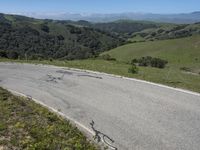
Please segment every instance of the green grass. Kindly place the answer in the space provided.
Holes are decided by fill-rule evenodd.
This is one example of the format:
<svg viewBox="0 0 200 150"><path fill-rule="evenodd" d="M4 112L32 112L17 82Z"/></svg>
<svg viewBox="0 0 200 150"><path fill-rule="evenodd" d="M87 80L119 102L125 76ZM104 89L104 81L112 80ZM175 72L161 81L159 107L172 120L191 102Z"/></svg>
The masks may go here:
<svg viewBox="0 0 200 150"><path fill-rule="evenodd" d="M200 62L200 36L191 36L193 37L178 39L172 40L168 40L149 42L137 43L129 44L119 47L104 53L104 54L108 54L120 61L126 62L130 62L133 58L139 58L143 56L149 56L162 58L168 60L170 64L185 65L186 64L192 65L199 66ZM197 58L199 60L194 60Z"/></svg>
<svg viewBox="0 0 200 150"><path fill-rule="evenodd" d="M51 112L47 109L37 104L30 100L12 95L11 93L4 89L0 88L0 149L29 149L31 150L36 149L40 150L45 149L81 150L94 150L98 148L90 142L86 138L77 128L73 126L66 120Z"/></svg>
<svg viewBox="0 0 200 150"><path fill-rule="evenodd" d="M139 35L136 36L132 38L128 39L128 41L135 42L140 42L143 41L141 42L145 41L145 38L144 38Z"/></svg>
<svg viewBox="0 0 200 150"><path fill-rule="evenodd" d="M187 38L168 40L148 42L129 44L119 47L102 54L108 54L112 57L117 59L119 62L123 62L125 63L129 62L134 58L140 58L145 56L149 56L161 58L167 60L169 63L165 69L145 68L140 68L140 75L142 71L145 78L143 79L147 80L160 83L165 84L172 86L183 88L195 91L200 92L200 54L200 36L198 35ZM191 68L191 72L185 72L179 69L183 67ZM137 78L141 78L139 75Z"/></svg>
<svg viewBox="0 0 200 150"><path fill-rule="evenodd" d="M127 64L119 62L120 63L113 61L107 61L99 59L89 59L83 60L65 61L54 60L52 61L44 60L40 61L36 60L27 60L29 61L21 60L20 60L2 59L0 59L0 62L12 62L23 63L40 64L52 65L66 67L70 67L74 68L85 69L102 72L113 74L115 74L127 76L132 76L132 74L129 74L128 71L127 71L130 66L131 65Z"/></svg>

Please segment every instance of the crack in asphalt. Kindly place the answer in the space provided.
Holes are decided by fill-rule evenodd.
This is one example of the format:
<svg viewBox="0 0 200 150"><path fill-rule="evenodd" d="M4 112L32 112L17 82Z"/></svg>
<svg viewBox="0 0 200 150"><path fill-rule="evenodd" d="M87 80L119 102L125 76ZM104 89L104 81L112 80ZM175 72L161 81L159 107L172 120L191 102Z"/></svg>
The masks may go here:
<svg viewBox="0 0 200 150"><path fill-rule="evenodd" d="M65 74L61 75L63 76L57 77L52 76L54 75L47 74L48 79L47 77L46 81L49 82L59 83L58 82L59 80L63 80Z"/></svg>
<svg viewBox="0 0 200 150"><path fill-rule="evenodd" d="M52 75L48 74L47 75L48 79L45 80L48 82L52 82L56 83L60 80L63 80L65 75L67 74L68 75L73 75L73 73L68 71L61 70L57 70L56 73L58 73L62 74L60 77L56 77Z"/></svg>
<svg viewBox="0 0 200 150"><path fill-rule="evenodd" d="M57 70L56 73L58 73L63 74L59 77L56 77L52 75L48 74L47 75L48 78L45 80L48 82L52 82L57 83L59 79L60 80L63 80L65 75L67 74L68 75L73 75L73 73L68 71L61 70Z"/></svg>
<svg viewBox="0 0 200 150"><path fill-rule="evenodd" d="M60 77L56 77L52 75L48 74L47 75L48 79L47 77L46 82L49 82L58 83L59 80L63 80L65 75L73 75L73 73L68 71L62 70L57 70L56 73L58 73L62 74ZM77 74L78 77L89 77L99 79L104 79L101 77L92 75L84 74Z"/></svg>
<svg viewBox="0 0 200 150"><path fill-rule="evenodd" d="M102 77L92 75L84 74L79 74L76 76L81 77L89 77L93 78L102 79ZM69 75L73 75L74 73L68 71L62 70L58 70L55 72L60 73L64 75L66 74Z"/></svg>
<svg viewBox="0 0 200 150"><path fill-rule="evenodd" d="M58 73L64 74L73 75L73 73L68 71L60 70L55 71Z"/></svg>
<svg viewBox="0 0 200 150"><path fill-rule="evenodd" d="M55 77L51 75L47 74L48 79L47 77L46 81L48 82L52 82L57 83L57 77Z"/></svg>
<svg viewBox="0 0 200 150"><path fill-rule="evenodd" d="M102 79L102 77L90 75L84 74L80 75L76 75L79 77L89 77L93 78Z"/></svg>
<svg viewBox="0 0 200 150"><path fill-rule="evenodd" d="M90 122L91 127L95 134L94 139L95 141L96 139L98 143L102 141L105 145L106 143L106 147L107 145L110 149L117 150L117 148L112 145L115 141L112 139L107 135L101 132L96 129L95 130L94 124L96 123L92 120L91 124ZM111 141L112 144L110 144Z"/></svg>

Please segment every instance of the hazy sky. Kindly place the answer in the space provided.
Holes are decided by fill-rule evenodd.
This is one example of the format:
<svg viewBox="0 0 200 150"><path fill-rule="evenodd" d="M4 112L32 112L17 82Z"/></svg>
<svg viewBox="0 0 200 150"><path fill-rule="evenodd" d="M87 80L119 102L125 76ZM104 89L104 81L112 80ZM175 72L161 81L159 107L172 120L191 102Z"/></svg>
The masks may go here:
<svg viewBox="0 0 200 150"><path fill-rule="evenodd" d="M8 13L9 12L64 12L81 13L85 12L86 13L110 13L131 12L141 12L164 13L174 13L191 12L200 10L200 0L0 0L0 12Z"/></svg>

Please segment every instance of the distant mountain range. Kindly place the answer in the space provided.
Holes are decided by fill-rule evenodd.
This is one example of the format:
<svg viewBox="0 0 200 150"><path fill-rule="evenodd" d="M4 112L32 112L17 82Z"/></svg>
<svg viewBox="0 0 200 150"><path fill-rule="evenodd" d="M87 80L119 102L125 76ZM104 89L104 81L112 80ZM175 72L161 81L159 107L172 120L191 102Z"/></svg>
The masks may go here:
<svg viewBox="0 0 200 150"><path fill-rule="evenodd" d="M67 13L15 13L13 14L24 15L30 17L32 17L42 19L47 19L66 20L74 20L72 21L84 20L92 22L111 22L113 21L125 19L126 20L142 20L158 22L172 23L185 24L200 22L200 11L196 11L196 12L189 13L173 14L163 14L143 13L123 13L109 14L85 13L81 14Z"/></svg>

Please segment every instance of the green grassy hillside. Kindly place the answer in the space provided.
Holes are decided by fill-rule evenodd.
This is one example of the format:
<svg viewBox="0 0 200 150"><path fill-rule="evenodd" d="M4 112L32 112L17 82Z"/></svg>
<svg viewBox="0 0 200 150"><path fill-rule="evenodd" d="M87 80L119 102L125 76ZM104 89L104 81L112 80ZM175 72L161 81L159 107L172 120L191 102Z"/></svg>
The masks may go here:
<svg viewBox="0 0 200 150"><path fill-rule="evenodd" d="M183 65L200 67L200 36L191 36L193 37L179 39L167 40L148 42L136 43L124 45L104 53L102 54L108 54L120 61L126 62L130 62L133 58L139 58L144 56L148 56L157 57L165 59L169 61L169 65Z"/></svg>
<svg viewBox="0 0 200 150"><path fill-rule="evenodd" d="M151 28L145 29L139 32L133 33L130 37L129 41L135 42L142 41L154 41L158 40L175 39L180 38L189 37L193 35L198 35L200 32L200 24L198 23L194 24L184 24L180 25L174 24L158 24L160 25L156 28Z"/></svg>
<svg viewBox="0 0 200 150"><path fill-rule="evenodd" d="M135 75L135 77L142 79L160 83L165 84L172 86L186 88L191 90L200 91L200 36L196 35L191 37L179 39L167 40L148 42L129 44L119 47L102 54L108 54L112 57L117 59L117 61L125 63L129 63L132 59L136 58L140 58L145 56L149 56L161 58L168 61L168 66L164 69L159 69L148 67L140 67L139 75Z"/></svg>

